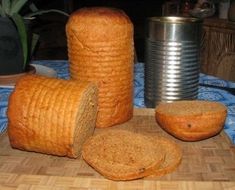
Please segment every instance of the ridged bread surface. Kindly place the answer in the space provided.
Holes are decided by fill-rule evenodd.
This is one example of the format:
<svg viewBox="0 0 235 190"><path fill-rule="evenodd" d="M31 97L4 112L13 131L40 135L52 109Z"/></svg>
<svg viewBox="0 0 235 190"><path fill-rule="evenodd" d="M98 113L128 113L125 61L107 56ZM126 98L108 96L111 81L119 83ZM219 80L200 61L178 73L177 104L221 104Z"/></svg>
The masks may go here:
<svg viewBox="0 0 235 190"><path fill-rule="evenodd" d="M10 141L12 147L24 150L37 152L61 156L67 156L73 158L77 157L80 155L83 142L90 136L92 135L94 131L97 112L97 101L98 91L96 85L88 82L74 81L70 81L59 79L53 79L34 75L30 75L21 78L10 97L9 101L9 105L7 113L9 121L8 128L8 133Z"/></svg>
<svg viewBox="0 0 235 190"><path fill-rule="evenodd" d="M98 111L96 127L109 127L129 120L133 115L133 66L134 52L133 31L133 27L132 23L126 14L120 10L102 7L93 7L91 8L83 8L73 13L70 17L66 26L66 30L68 46L69 66L70 74L72 79L92 81L98 84L99 91L98 98Z"/></svg>

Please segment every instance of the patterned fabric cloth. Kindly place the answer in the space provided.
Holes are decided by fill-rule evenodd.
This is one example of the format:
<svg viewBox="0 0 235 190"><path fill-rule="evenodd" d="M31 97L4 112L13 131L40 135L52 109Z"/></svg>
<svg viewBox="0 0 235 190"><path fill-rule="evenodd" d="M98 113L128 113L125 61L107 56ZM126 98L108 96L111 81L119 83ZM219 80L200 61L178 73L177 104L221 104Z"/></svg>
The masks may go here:
<svg viewBox="0 0 235 190"><path fill-rule="evenodd" d="M205 100L216 101L221 102L227 106L228 110L228 114L225 125L224 129L226 133L235 145L235 96L223 90L212 88L199 86L199 92L198 99ZM134 103L135 107L145 107L144 102L144 67L143 63L136 63L134 69L135 74L134 83ZM4 88L0 87L0 132L6 131L7 125L7 121L6 112L8 104L8 100L9 96L13 89L11 88ZM58 78L69 79L68 62L64 60L52 61L45 60L43 61L35 61L32 63L43 65L54 69L57 73ZM219 79L215 77L202 74L200 74L200 81L201 83L217 85L218 86L231 87L235 88L235 83Z"/></svg>

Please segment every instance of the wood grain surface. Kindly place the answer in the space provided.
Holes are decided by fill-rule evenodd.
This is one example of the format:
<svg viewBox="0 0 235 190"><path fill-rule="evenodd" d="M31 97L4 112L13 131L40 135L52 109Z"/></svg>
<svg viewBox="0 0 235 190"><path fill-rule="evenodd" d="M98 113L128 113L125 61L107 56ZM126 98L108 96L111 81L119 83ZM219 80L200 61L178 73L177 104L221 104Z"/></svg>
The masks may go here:
<svg viewBox="0 0 235 190"><path fill-rule="evenodd" d="M235 23L231 22L226 19L210 18L204 19L203 28L202 42L201 53L201 72L218 77L225 80L235 81L235 27Z"/></svg>
<svg viewBox="0 0 235 190"><path fill-rule="evenodd" d="M183 157L182 162L176 171L161 177L149 177L138 180L123 182L116 182L106 179L85 163L81 158L77 159L73 159L23 151L12 149L9 143L7 133L0 134L0 189L7 189L34 190L41 189L46 190L50 189L54 190L67 189L83 189L81 190L92 189L97 190L110 189L114 190L119 189L132 190L145 189L174 190L203 189L223 190L221 189L231 190L235 189L235 147L231 143L229 139L224 132L212 138L197 142L184 142L176 139L168 134L159 127L155 121L153 109L135 109L134 116L130 121L112 128L118 128L135 131L141 133L153 133L164 136L173 140L181 146L183 151ZM110 129L96 129L96 133Z"/></svg>

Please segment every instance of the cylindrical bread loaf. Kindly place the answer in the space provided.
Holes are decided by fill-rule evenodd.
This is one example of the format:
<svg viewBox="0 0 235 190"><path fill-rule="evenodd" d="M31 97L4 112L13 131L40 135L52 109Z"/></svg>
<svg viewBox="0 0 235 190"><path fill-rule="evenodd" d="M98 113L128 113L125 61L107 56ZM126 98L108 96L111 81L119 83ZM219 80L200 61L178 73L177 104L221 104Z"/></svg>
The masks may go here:
<svg viewBox="0 0 235 190"><path fill-rule="evenodd" d="M81 152L81 148L83 143L88 137L92 135L94 131L97 112L98 93L98 89L96 85L90 82L72 81L50 78L34 75L28 75L20 79L13 92L10 96L8 109L7 113L9 121L8 128L8 133L11 146L18 149L43 153L74 158L79 156Z"/></svg>
<svg viewBox="0 0 235 190"><path fill-rule="evenodd" d="M156 109L155 116L156 120L161 127L166 131L172 135L182 140L187 141L196 141L206 139L213 136L217 135L223 128L227 114L227 110L226 106L221 103L217 102L197 100L177 101L170 103L163 103L157 106Z"/></svg>
<svg viewBox="0 0 235 190"><path fill-rule="evenodd" d="M66 27L66 32L67 38L70 75L72 79L77 79L82 80L93 81L97 83L99 88L98 99L98 112L96 124L96 127L109 127L129 120L133 115L133 61L134 53L133 30L133 25L128 16L121 10L103 7L92 7L88 8L83 8L73 13L70 17Z"/></svg>

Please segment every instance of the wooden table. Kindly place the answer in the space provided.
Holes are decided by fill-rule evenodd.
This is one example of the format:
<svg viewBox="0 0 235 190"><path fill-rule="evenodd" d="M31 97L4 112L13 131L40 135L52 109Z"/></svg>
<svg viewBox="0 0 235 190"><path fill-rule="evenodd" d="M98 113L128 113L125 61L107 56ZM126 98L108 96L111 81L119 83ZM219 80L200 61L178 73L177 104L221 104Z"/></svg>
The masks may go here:
<svg viewBox="0 0 235 190"><path fill-rule="evenodd" d="M5 133L0 135L0 189L19 190L58 190L63 189L70 190L105 190L109 189L114 190L137 190L144 189L149 190L153 189L162 190L194 190L198 189L203 190L231 190L235 189L235 148L230 141L224 132L212 138L197 142L184 142L176 139L168 134L159 127L155 121L153 109L134 109L134 117L129 121L123 124L112 127L135 131L139 133L155 133L164 136L173 140L180 145L183 151L183 158L181 163L177 170L171 173L161 177L149 177L137 180L124 182L117 182L106 179L89 166L81 158L77 159L73 159L17 150L10 147L7 134ZM96 133L108 129L96 129Z"/></svg>

